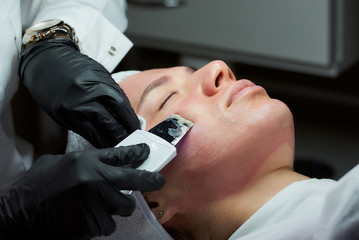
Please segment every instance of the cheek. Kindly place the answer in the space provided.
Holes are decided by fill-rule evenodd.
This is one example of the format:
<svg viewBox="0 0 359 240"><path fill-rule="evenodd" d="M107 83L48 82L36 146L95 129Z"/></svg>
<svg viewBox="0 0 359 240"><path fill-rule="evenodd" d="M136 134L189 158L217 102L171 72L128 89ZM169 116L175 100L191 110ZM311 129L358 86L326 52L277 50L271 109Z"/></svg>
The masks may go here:
<svg viewBox="0 0 359 240"><path fill-rule="evenodd" d="M181 168L185 166L186 170L192 170L200 168L208 168L221 164L225 161L233 161L236 159L242 167L251 172L258 168L258 164L274 151L281 145L286 143L290 146L294 146L293 118L291 113L285 104L276 100L272 100L262 103L256 103L256 106L251 105L243 106L230 114L221 114L212 110L212 114L206 114L198 110L195 117L187 116L183 112L183 117L186 117L195 123L195 125L180 143L177 147L178 160L176 162Z"/></svg>
<svg viewBox="0 0 359 240"><path fill-rule="evenodd" d="M204 164L208 164L208 162L204 163L204 159L209 160L212 154L209 150L213 144L218 144L218 126L218 122L212 114L218 117L218 114L214 113L213 108L211 109L209 104L203 104L203 101L199 98L192 97L192 98L182 102L173 109L173 113L178 114L184 118L191 121L195 124L176 147L178 158L182 165L185 165L187 169L194 169L200 167Z"/></svg>
<svg viewBox="0 0 359 240"><path fill-rule="evenodd" d="M209 146L216 144L213 140L208 133L208 129L204 128L198 125L192 128L183 141L181 141L177 147L178 156L181 160L181 164L186 165L189 169L201 167L203 163L202 159L207 159L208 161L210 155Z"/></svg>
<svg viewBox="0 0 359 240"><path fill-rule="evenodd" d="M196 105L191 105L184 111L176 111L180 115L194 122L196 124L177 146L177 157L161 171L168 181L167 187L181 190L190 199L198 201L202 199L219 198L246 186L249 182L265 164L268 157L280 146L287 143L294 145L293 124L291 114L285 105L278 101L271 101L264 104L242 106L235 111L229 114L214 112L207 114L198 109L194 112L188 111ZM217 196L205 194L211 193L216 188Z"/></svg>
<svg viewBox="0 0 359 240"><path fill-rule="evenodd" d="M190 185L199 180L201 184L205 184L205 179L209 177L211 178L223 170L215 167L226 161L231 152L226 150L227 145L224 141L217 141L223 137L217 132L222 132L212 126L210 122L202 121L204 122L199 122L193 127L176 147L177 149L177 156L172 162L165 167L164 174L171 177L175 175L177 179L181 179L181 182L188 180Z"/></svg>
<svg viewBox="0 0 359 240"><path fill-rule="evenodd" d="M163 169L163 173L169 176L176 175L184 175L187 173L194 171L201 171L201 167L202 168L210 163L210 159L213 158L213 152L209 150L211 145L216 144L212 137L208 132L207 128L199 123L197 125L196 122L194 126L176 146L177 152L177 156Z"/></svg>

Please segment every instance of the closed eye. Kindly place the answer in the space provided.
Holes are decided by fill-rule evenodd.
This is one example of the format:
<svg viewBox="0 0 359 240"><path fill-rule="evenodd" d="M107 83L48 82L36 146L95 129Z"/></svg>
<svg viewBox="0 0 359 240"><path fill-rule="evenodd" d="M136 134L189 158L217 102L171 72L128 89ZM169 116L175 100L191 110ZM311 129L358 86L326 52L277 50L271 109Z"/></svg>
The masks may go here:
<svg viewBox="0 0 359 240"><path fill-rule="evenodd" d="M175 91L173 92L171 92L161 104L159 108L159 112L161 110L173 95L177 94L177 92Z"/></svg>

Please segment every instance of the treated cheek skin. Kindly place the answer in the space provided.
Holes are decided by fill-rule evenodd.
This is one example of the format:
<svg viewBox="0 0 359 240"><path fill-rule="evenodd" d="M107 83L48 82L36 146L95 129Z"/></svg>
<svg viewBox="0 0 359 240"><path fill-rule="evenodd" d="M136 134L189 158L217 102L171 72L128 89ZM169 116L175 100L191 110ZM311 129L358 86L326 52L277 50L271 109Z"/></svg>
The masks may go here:
<svg viewBox="0 0 359 240"><path fill-rule="evenodd" d="M197 123L178 147L178 153L177 160L168 165L174 173L180 169L184 170L180 179L185 179L189 182L195 183L198 182L198 186L216 188L216 196L209 196L215 200L224 197L246 187L256 175L261 173L272 166L273 162L267 162L270 157L274 155L279 148L286 146L290 148L294 152L293 126L289 123L277 128L269 128L268 124L259 125L249 131L242 129L242 132L237 132L232 136L226 137L235 129L221 129L212 133L214 134L208 134L212 126ZM286 122L287 117L283 118L278 122ZM198 190L196 199L201 200L198 196L200 189ZM250 125L241 120L242 125ZM190 184L192 189L197 184ZM223 131L228 134L222 136ZM270 139L264 136L272 136ZM242 137L233 138L238 135ZM171 174L170 170L167 174ZM281 165L282 163L276 163Z"/></svg>
<svg viewBox="0 0 359 240"><path fill-rule="evenodd" d="M178 144L176 147L178 156L182 158L181 160L183 164L186 164L188 168L196 168L196 165L200 165L201 159L202 158L207 155L208 149L208 145L204 143L206 143L207 142L204 136L206 136L205 131L202 131L201 128L195 125Z"/></svg>

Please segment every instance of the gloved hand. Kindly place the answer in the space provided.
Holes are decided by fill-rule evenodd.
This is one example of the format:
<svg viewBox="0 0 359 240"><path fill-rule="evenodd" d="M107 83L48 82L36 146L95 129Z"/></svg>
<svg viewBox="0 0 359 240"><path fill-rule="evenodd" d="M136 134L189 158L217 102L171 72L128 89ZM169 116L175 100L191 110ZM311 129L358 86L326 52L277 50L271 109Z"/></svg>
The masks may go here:
<svg viewBox="0 0 359 240"><path fill-rule="evenodd" d="M58 124L66 129L71 130L79 134L90 142L97 148L114 146L135 130L140 128L139 121L126 96L122 90L103 66L87 56L79 52L72 42L64 39L57 38L35 43L27 48L21 55L19 70L19 74L35 100Z"/></svg>
<svg viewBox="0 0 359 240"><path fill-rule="evenodd" d="M134 211L135 205L133 197L121 194L120 190L129 190L152 191L161 188L165 182L164 177L160 174L130 168L139 166L147 157L149 153L149 148L145 143L132 146L97 150L86 152L77 152L64 155L46 155L37 160L33 166L8 194L0 198L0 239L84 239L102 235L110 235L115 229L115 223L110 215L128 216Z"/></svg>

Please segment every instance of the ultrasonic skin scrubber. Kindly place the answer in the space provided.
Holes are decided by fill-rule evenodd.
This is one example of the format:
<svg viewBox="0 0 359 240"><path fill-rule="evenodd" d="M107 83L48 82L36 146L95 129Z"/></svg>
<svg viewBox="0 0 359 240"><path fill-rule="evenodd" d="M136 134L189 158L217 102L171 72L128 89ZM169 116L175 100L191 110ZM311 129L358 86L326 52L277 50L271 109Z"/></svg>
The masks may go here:
<svg viewBox="0 0 359 240"><path fill-rule="evenodd" d="M132 145L140 143L146 143L150 148L150 153L147 159L137 169L150 171L154 172L158 172L176 156L176 150L175 146L183 137L190 129L194 124L190 121L185 119L178 115L174 114L169 117L148 131L141 130L137 130L131 134L117 145L115 147ZM126 194L130 194L133 192L131 190L121 191Z"/></svg>

